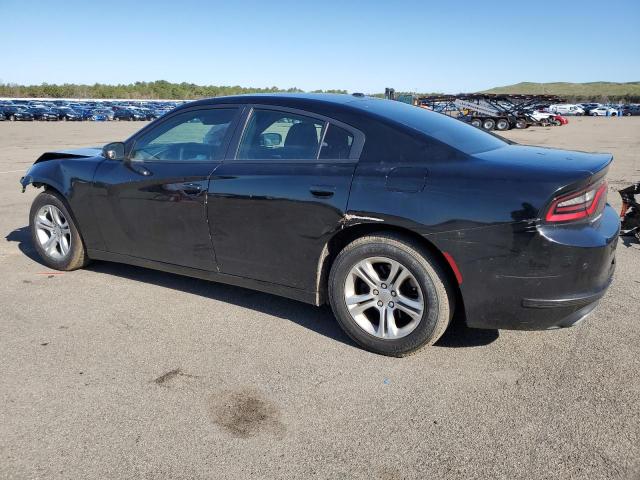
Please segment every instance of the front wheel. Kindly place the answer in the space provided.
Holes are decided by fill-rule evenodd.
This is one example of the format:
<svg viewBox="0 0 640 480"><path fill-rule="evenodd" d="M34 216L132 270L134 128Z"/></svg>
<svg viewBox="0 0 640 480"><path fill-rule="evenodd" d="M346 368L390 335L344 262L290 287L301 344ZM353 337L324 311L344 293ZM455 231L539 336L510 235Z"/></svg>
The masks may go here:
<svg viewBox="0 0 640 480"><path fill-rule="evenodd" d="M73 270L83 267L89 262L84 245L78 229L66 204L59 195L46 191L39 194L32 203L30 214L30 226L32 241L44 264L53 269L67 271Z"/></svg>
<svg viewBox="0 0 640 480"><path fill-rule="evenodd" d="M438 262L422 247L403 237L390 234L379 234L361 238L351 243L338 255L331 268L328 288L331 307L340 325L353 340L365 349L379 354L400 357L411 353L424 346L434 344L446 330L453 312L453 297L446 275Z"/></svg>

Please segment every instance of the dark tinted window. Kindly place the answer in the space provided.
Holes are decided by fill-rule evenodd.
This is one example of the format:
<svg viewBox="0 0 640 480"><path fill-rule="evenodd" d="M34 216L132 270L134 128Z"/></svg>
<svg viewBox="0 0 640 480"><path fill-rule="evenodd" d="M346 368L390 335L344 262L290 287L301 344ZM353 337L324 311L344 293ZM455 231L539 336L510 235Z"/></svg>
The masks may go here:
<svg viewBox="0 0 640 480"><path fill-rule="evenodd" d="M179 114L148 132L136 142L131 157L133 161L202 161L221 160L224 155L224 141L230 125L236 114L237 109L212 109L208 110L197 110Z"/></svg>
<svg viewBox="0 0 640 480"><path fill-rule="evenodd" d="M443 114L436 113L422 108L396 101L380 100L372 100L358 104L353 104L363 107L368 111L388 118L432 137L437 140L465 153L470 154L496 149L506 146L507 142L497 137L472 126Z"/></svg>
<svg viewBox="0 0 640 480"><path fill-rule="evenodd" d="M238 150L237 158L242 160L261 159L292 159L313 160L317 159L320 139L323 132L324 122L313 118L289 113L270 110L261 110L257 109L252 112L251 117L246 128Z"/></svg>
<svg viewBox="0 0 640 480"><path fill-rule="evenodd" d="M321 147L319 159L348 159L354 138L353 135L346 130L329 123Z"/></svg>

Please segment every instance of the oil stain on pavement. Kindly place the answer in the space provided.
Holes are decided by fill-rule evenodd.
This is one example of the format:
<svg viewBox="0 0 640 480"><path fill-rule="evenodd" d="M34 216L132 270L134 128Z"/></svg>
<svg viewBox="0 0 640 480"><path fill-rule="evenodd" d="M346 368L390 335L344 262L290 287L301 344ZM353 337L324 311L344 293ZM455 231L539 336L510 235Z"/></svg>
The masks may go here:
<svg viewBox="0 0 640 480"><path fill-rule="evenodd" d="M228 391L211 396L208 403L210 417L212 422L226 431L233 436L239 438L248 438L263 434L274 436L281 439L286 429L280 419L280 410L257 391L249 389L240 390Z"/></svg>

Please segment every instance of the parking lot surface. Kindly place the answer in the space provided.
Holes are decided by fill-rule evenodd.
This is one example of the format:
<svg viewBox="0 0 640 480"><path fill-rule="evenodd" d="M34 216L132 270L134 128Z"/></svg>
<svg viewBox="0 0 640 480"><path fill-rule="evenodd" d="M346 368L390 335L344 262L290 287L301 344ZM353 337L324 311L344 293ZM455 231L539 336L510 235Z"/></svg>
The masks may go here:
<svg viewBox="0 0 640 480"><path fill-rule="evenodd" d="M37 190L20 193L18 180L36 157L46 150L98 145L126 138L144 124L140 122L26 123L1 122L0 127L0 395L0 478L190 478L510 478L640 479L640 245L627 239L618 243L616 280L594 314L576 328L542 332L481 331L455 323L437 345L404 359L380 357L355 347L337 326L329 310L251 291L129 266L97 262L80 271L59 273L42 266L30 244L27 213ZM522 143L614 153L615 162L609 173L609 199L616 208L620 205L616 190L640 178L640 117L623 118L571 118L568 126L508 131L504 135Z"/></svg>

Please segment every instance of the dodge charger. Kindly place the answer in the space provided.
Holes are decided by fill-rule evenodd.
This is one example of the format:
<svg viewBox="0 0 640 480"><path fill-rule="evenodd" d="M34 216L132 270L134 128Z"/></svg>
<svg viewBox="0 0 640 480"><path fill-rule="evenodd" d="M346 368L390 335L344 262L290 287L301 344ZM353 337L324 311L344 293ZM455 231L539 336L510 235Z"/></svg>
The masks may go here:
<svg viewBox="0 0 640 480"><path fill-rule="evenodd" d="M612 155L516 145L452 118L402 103L357 95L277 94L226 97L202 100L180 106L127 139L98 148L43 153L20 181L24 190L29 184L43 189L32 204L29 220L33 243L46 266L65 271L81 268L92 260L120 262L268 292L316 305L329 304L342 328L359 346L380 354L402 356L435 342L444 334L456 310L472 328L536 330L574 326L593 311L613 277L619 218L607 202L606 175Z"/></svg>

